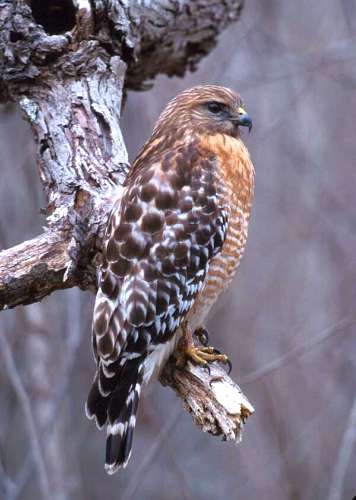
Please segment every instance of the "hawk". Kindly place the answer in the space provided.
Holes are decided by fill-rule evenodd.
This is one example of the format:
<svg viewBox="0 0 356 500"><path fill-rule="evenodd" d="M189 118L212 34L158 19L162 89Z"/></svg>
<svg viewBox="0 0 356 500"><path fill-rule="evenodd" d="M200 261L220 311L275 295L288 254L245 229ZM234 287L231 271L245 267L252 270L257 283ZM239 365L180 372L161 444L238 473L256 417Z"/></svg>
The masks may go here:
<svg viewBox="0 0 356 500"><path fill-rule="evenodd" d="M254 187L254 169L248 152L240 136L240 126L251 128L252 123L238 94L225 87L206 85L184 91L171 100L159 118L151 136L137 157L126 179L122 196L115 202L107 227L93 320L93 347L97 364L97 371L87 400L86 411L89 418L94 418L99 429L107 424L106 471L110 473L127 464L130 457L141 387L158 374L181 340L185 356L198 363L227 360L226 356L218 353L211 347L195 347L192 334L202 326L209 311L219 295L231 282L245 248Z"/></svg>

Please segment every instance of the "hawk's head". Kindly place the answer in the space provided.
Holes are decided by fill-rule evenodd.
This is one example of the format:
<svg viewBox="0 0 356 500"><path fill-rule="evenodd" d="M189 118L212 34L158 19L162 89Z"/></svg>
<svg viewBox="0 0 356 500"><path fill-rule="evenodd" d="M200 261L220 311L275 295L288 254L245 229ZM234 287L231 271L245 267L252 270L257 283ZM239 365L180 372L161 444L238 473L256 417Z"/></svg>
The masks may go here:
<svg viewBox="0 0 356 500"><path fill-rule="evenodd" d="M239 134L239 126L245 126L251 129L252 125L251 119L244 109L241 98L238 94L227 88L219 86L208 85L194 87L184 91L169 102L159 119L154 130L155 134L165 133L166 129L170 130L181 131L189 129L200 132L213 134L218 133L222 133L237 137Z"/></svg>

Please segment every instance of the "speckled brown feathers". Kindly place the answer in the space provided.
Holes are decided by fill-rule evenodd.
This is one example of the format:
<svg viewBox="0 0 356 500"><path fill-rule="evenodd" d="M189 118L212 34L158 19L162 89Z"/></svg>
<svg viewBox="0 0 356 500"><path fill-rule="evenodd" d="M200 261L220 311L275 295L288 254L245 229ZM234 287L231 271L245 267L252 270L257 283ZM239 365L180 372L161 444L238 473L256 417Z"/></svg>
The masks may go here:
<svg viewBox="0 0 356 500"><path fill-rule="evenodd" d="M212 116L205 103L217 100L233 110L241 105L240 96L223 87L203 86L184 92L169 104L157 123L152 136L136 160L127 178L123 197L116 202L109 221L93 324L93 342L98 368L87 403L87 415L95 418L99 427L108 424L106 468L110 474L127 463L130 455L138 405L142 384L158 373L175 347L182 333L180 326L185 318L192 330L203 322L208 311L222 289L231 281L245 246L253 192L253 168L247 151L239 137L239 131L233 116L229 118Z"/></svg>

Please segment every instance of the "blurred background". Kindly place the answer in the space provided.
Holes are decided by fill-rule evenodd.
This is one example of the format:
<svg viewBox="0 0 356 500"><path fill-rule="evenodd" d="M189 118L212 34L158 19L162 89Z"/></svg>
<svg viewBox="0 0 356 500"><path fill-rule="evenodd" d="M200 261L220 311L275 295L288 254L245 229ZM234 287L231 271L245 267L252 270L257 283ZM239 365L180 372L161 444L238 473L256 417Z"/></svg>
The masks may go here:
<svg viewBox="0 0 356 500"><path fill-rule="evenodd" d="M232 376L242 387L257 411L246 424L242 443L237 446L206 435L196 428L172 391L155 384L147 390L141 406L131 462L125 470L109 477L104 471L105 432L100 433L84 413L84 404L95 368L91 352L90 329L94 296L77 290L58 292L38 304L0 313L0 499L42 499L49 483L53 500L201 499L350 500L356 495L356 307L356 3L352 0L336 0L287 2L280 0L247 0L240 20L221 35L217 48L200 64L198 70L182 79L157 78L151 91L129 94L122 122L131 161L147 137L166 102L180 91L195 84L216 83L238 89L255 124L251 134L244 136L256 168L256 195L246 254L231 291L220 300L209 321L212 343L230 355L233 365ZM0 122L1 173L0 190L0 244L3 249L39 234L44 220L39 211L45 204L36 170L31 132L15 107L1 107Z"/></svg>

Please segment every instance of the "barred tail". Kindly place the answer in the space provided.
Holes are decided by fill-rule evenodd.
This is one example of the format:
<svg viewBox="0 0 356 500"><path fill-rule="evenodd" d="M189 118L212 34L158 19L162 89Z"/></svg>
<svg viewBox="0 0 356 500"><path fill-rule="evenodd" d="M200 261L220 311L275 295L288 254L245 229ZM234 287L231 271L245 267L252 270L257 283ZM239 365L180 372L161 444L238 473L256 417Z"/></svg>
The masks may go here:
<svg viewBox="0 0 356 500"><path fill-rule="evenodd" d="M106 459L105 468L109 474L113 474L118 468L127 466L131 453L133 437L136 421L136 416L143 379L144 365L141 359L138 365L132 360L125 363L123 371L122 379L112 395L108 409L108 418L110 423L107 428ZM134 367L129 365L134 364Z"/></svg>
<svg viewBox="0 0 356 500"><path fill-rule="evenodd" d="M89 418L95 417L98 426L102 427L107 422L106 464L105 468L109 474L115 473L119 468L127 466L131 453L137 412L144 372L144 362L141 356L130 360L122 358L115 374L110 373L104 374L109 371L101 369L95 379L87 401L87 414Z"/></svg>

